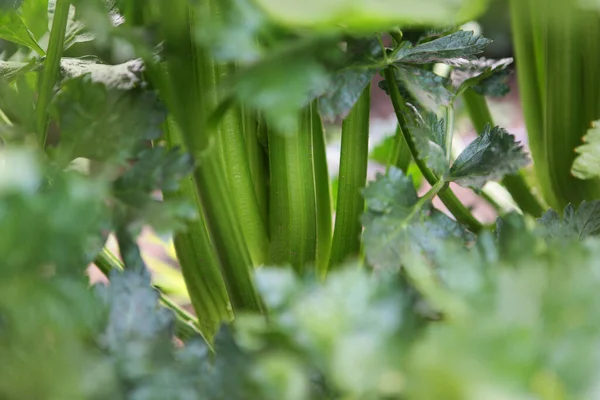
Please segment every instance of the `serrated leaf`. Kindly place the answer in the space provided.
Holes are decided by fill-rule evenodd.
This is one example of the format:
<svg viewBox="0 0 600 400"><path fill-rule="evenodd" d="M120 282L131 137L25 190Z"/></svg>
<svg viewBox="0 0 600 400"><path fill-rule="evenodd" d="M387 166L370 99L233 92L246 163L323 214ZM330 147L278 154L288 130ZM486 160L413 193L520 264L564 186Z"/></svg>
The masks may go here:
<svg viewBox="0 0 600 400"><path fill-rule="evenodd" d="M479 189L489 180L497 180L507 175L515 173L528 164L529 158L520 143L515 141L515 137L502 128L488 125L479 137L472 141L458 157L450 169L449 180L454 181L461 185Z"/></svg>
<svg viewBox="0 0 600 400"><path fill-rule="evenodd" d="M326 120L333 121L339 117L345 117L356 102L365 88L378 71L371 69L348 69L334 73L330 80L329 86L324 94L319 97L318 103L321 116Z"/></svg>
<svg viewBox="0 0 600 400"><path fill-rule="evenodd" d="M422 68L410 66L399 66L396 71L396 76L400 85L410 92L411 96L417 101L419 105L431 110L436 110L439 106L448 105L454 100L454 90L452 87L450 79L436 74L432 71Z"/></svg>
<svg viewBox="0 0 600 400"><path fill-rule="evenodd" d="M173 191L179 188L179 181L192 171L193 165L191 156L176 149L168 150L163 147L155 147L141 152L132 167L123 173L113 184L113 195L116 200L115 204L116 224L131 232L137 233L146 223L159 232L181 229L183 225L183 221L192 219L196 216L193 205L181 200L172 199L160 201L153 196L153 192L158 190Z"/></svg>
<svg viewBox="0 0 600 400"><path fill-rule="evenodd" d="M424 118L419 117L415 119L411 130L420 158L424 160L429 168L437 175L441 177L445 175L449 168L449 162L446 151L446 131L445 120L439 119L435 113L431 112L427 112Z"/></svg>
<svg viewBox="0 0 600 400"><path fill-rule="evenodd" d="M364 189L364 195L368 206L363 218L364 229L363 238L367 260L373 267L388 269L396 269L402 264L403 258L413 254L426 254L435 250L440 240L447 239L451 237L466 241L472 239L472 235L456 222L432 207L430 203L420 202L411 179L405 176L402 171L392 167L386 176L380 175Z"/></svg>
<svg viewBox="0 0 600 400"><path fill-rule="evenodd" d="M70 5L68 16L65 38L64 45L65 50L78 43L88 42L94 40L95 36L91 33L85 31L85 25L76 19L76 10L74 5ZM48 0L48 31L50 31L53 22L57 0Z"/></svg>
<svg viewBox="0 0 600 400"><path fill-rule="evenodd" d="M13 9L6 9L4 10L0 10L0 38L5 40L11 42L28 47L41 55L45 54L44 50L39 45L33 36L33 34L28 30L19 13Z"/></svg>
<svg viewBox="0 0 600 400"><path fill-rule="evenodd" d="M388 0L334 0L330 1L312 0L302 3L292 0L258 0L257 4L264 9L266 13L279 23L295 27L310 28L328 31L376 32L391 29L400 25L404 27L439 26L445 26L464 23L476 17L485 10L486 2L478 0L400 0L392 2Z"/></svg>
<svg viewBox="0 0 600 400"><path fill-rule="evenodd" d="M438 62L454 66L462 66L466 64L473 58L475 54L481 53L485 47L492 41L481 36L475 36L473 31L458 31L434 40L414 46L408 42L404 42L396 54L395 61L401 63L429 64Z"/></svg>
<svg viewBox="0 0 600 400"><path fill-rule="evenodd" d="M466 90L470 88L481 95L493 97L502 97L510 91L507 81L510 75L510 71L508 68L513 62L513 58L508 58L497 60L488 60L482 59L472 61L467 64L453 70L452 75L453 84L457 87L456 95L458 96Z"/></svg>
<svg viewBox="0 0 600 400"><path fill-rule="evenodd" d="M584 144L576 148L575 150L578 155L573 164L571 172L575 177L582 179L592 179L600 176L600 121L593 121L591 127L583 138Z"/></svg>
<svg viewBox="0 0 600 400"><path fill-rule="evenodd" d="M545 234L551 238L564 239L581 239L600 234L600 200L589 201L583 201L576 210L572 204L567 205L564 210L562 219L555 210L549 210L545 213L536 221L543 227Z"/></svg>
<svg viewBox="0 0 600 400"><path fill-rule="evenodd" d="M92 82L104 84L108 88L113 88L127 90L142 86L141 74L144 68L143 63L140 59L131 60L121 64L113 65L103 64L92 60L71 58L63 57L60 62L61 73L65 79L80 77L84 75L89 75Z"/></svg>
<svg viewBox="0 0 600 400"><path fill-rule="evenodd" d="M166 114L164 108L152 92L126 91L108 88L103 83L95 83L91 75L85 75L64 82L52 103L50 111L60 130L60 140L58 146L50 151L59 162L67 162L78 157L83 157L98 160L123 160L131 155L134 146L142 139L157 139L161 134L161 124ZM108 78L110 82L114 78L111 74ZM120 80L114 80L117 86Z"/></svg>
<svg viewBox="0 0 600 400"><path fill-rule="evenodd" d="M33 60L26 63L22 62L4 61L0 60L0 79L10 82L22 75L34 69L37 65L37 61Z"/></svg>

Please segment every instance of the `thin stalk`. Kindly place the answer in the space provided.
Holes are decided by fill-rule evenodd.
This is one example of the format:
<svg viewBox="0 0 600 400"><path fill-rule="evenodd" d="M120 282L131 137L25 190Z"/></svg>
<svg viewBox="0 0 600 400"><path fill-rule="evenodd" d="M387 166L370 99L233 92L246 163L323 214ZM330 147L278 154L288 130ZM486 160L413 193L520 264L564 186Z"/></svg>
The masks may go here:
<svg viewBox="0 0 600 400"><path fill-rule="evenodd" d="M455 117L454 108L451 104L445 107L445 133L446 141L445 146L447 157L448 164L451 162L451 156L452 152L451 152L453 140L454 127L454 123Z"/></svg>
<svg viewBox="0 0 600 400"><path fill-rule="evenodd" d="M390 167L394 166L402 170L406 174L410 163L412 160L412 156L409 148L404 137L402 129L400 125L398 125L395 134L394 139L386 167L386 173L388 172Z"/></svg>
<svg viewBox="0 0 600 400"><path fill-rule="evenodd" d="M36 107L37 129L41 146L45 146L47 138L48 112L47 108L52 97L53 90L59 75L60 65L65 39L69 10L71 4L71 0L57 0L56 3L55 13L49 37L49 42L43 69L41 73L40 85Z"/></svg>
<svg viewBox="0 0 600 400"><path fill-rule="evenodd" d="M270 201L271 263L278 265L290 264L297 272L301 273L316 262L317 240L317 222L312 141L312 125L310 108L306 108L299 117L297 132L276 132L269 130L269 153L271 178Z"/></svg>
<svg viewBox="0 0 600 400"><path fill-rule="evenodd" d="M329 261L331 250L333 230L332 214L333 210L331 188L329 177L326 152L325 133L323 127L321 118L318 112L317 102L315 101L310 106L310 117L312 124L311 129L313 153L313 162L315 189L316 223L317 234L316 265L317 269L322 276L325 275Z"/></svg>
<svg viewBox="0 0 600 400"><path fill-rule="evenodd" d="M216 146L218 130L206 124L211 113L216 107L216 69L214 61L209 57L205 49L194 43L191 9L186 0L161 0L160 11L171 18L160 19L166 47L166 75L157 74L155 68L149 67L149 73L153 73L159 82L158 86L170 110L178 124L187 149L194 157L197 167L194 173L194 181L212 243L217 253L234 312L240 310L262 311L263 306L252 279L252 262L241 227L236 208L227 184L227 175Z"/></svg>
<svg viewBox="0 0 600 400"><path fill-rule="evenodd" d="M268 178L268 162L267 155L259 143L258 136L259 124L255 114L245 110L241 110L244 119L243 123L244 135L249 166L256 198L265 228L268 228L268 188L267 184Z"/></svg>
<svg viewBox="0 0 600 400"><path fill-rule="evenodd" d="M521 210L535 217L540 217L544 211L544 209L538 200L532 193L521 171L517 174L507 176L501 181L511 195ZM463 94L463 99L473 124L478 133L482 132L487 124L495 125L494 124L486 99L470 89Z"/></svg>
<svg viewBox="0 0 600 400"><path fill-rule="evenodd" d="M217 332L222 322L227 322L233 319L229 297L221 274L219 260L210 239L209 233L205 222L201 205L195 189L194 180L189 178L182 181L178 192L164 192L164 198L186 200L195 205L199 215L199 220L188 222L185 231L176 233L173 238L174 246L191 302L198 317L198 325L206 338L211 341ZM165 133L167 145L171 148L183 145L181 137L177 131L174 123L169 119L166 125Z"/></svg>
<svg viewBox="0 0 600 400"><path fill-rule="evenodd" d="M198 335L202 335L201 331L199 330L197 322L193 315L184 310L163 293L158 290L161 301L165 306L173 311L176 317L176 336L183 340L186 340ZM105 247L95 258L94 263L103 274L109 279L112 270L123 271L124 267L120 260Z"/></svg>
<svg viewBox="0 0 600 400"><path fill-rule="evenodd" d="M511 24L513 42L517 64L517 74L519 89L525 122L527 128L528 140L534 163L534 169L544 197L547 203L557 205L558 201L551 187L550 180L551 166L548 161L545 150L544 119L544 109L542 93L543 88L539 78L546 75L536 57L535 49L540 47L541 40L538 34L534 34L533 20L534 16L532 0L510 0Z"/></svg>
<svg viewBox="0 0 600 400"><path fill-rule="evenodd" d="M269 241L266 228L257 198L249 162L241 112L238 107L232 107L224 116L218 125L218 141L225 167L230 194L235 206L246 244L254 265L258 266L267 263L269 251Z"/></svg>
<svg viewBox="0 0 600 400"><path fill-rule="evenodd" d="M409 130L406 115L406 107L403 99L396 84L393 65L384 70L385 78L395 113L402 130L405 140L418 167L425 178L433 188L440 180L427 166L423 160L419 157L417 149ZM447 208L455 217L460 222L464 224L472 231L476 233L482 229L482 225L458 199L449 187L447 187L439 193L439 197Z"/></svg>
<svg viewBox="0 0 600 400"><path fill-rule="evenodd" d="M366 183L367 168L368 160L369 118L371 101L369 84L365 89L342 125L339 178L335 225L329 268L334 268L347 258L358 256L361 248L361 239L362 226L361 217L364 212L365 202L362 191Z"/></svg>

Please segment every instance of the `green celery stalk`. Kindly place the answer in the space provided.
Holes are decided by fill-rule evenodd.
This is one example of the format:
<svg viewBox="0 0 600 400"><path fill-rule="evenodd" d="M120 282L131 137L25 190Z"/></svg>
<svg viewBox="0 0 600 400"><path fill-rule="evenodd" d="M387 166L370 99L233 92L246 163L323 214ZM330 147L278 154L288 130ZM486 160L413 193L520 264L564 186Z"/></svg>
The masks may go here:
<svg viewBox="0 0 600 400"><path fill-rule="evenodd" d="M317 216L313 156L312 133L313 125L311 109L307 107L302 112L299 118L296 132L276 132L269 128L268 136L271 180L270 191L271 263L278 265L290 264L297 272L301 273L316 263L317 241Z"/></svg>
<svg viewBox="0 0 600 400"><path fill-rule="evenodd" d="M329 262L330 252L331 252L333 224L332 217L333 208L331 190L327 162L325 135L321 118L318 112L317 102L315 100L310 107L312 125L311 129L312 137L316 206L317 242L316 254L317 268L322 277L325 275Z"/></svg>
<svg viewBox="0 0 600 400"><path fill-rule="evenodd" d="M541 217L544 210L540 203L532 193L521 171L519 174L505 176L502 182L520 209L529 214L536 217ZM478 133L482 132L488 123L494 125L492 117L486 99L482 96L470 89L463 94L463 99L471 119L475 128Z"/></svg>
<svg viewBox="0 0 600 400"><path fill-rule="evenodd" d="M69 0L57 0L55 7L55 15L52 23L44 67L41 72L41 76L36 107L37 129L42 147L46 146L48 122L48 106L52 98L53 90L59 76L60 66L67 28L68 17L71 1Z"/></svg>
<svg viewBox="0 0 600 400"><path fill-rule="evenodd" d="M244 135L246 146L246 151L255 194L261 216L262 216L265 229L268 229L268 160L266 152L261 146L259 142L259 129L264 128L259 123L255 114L248 111L243 110L242 113L244 119L243 123Z"/></svg>
<svg viewBox="0 0 600 400"><path fill-rule="evenodd" d="M164 193L165 198L185 199L196 205L199 215L199 220L187 223L186 231L175 233L173 240L176 253L191 301L198 319L198 325L204 335L208 340L212 340L222 322L227 322L233 319L229 298L221 273L219 260L210 239L209 234L202 212L202 208L195 189L193 179L186 179L180 183L180 189L175 192ZM179 146L185 147L174 123L167 121L166 137L167 145L171 148Z"/></svg>
<svg viewBox="0 0 600 400"><path fill-rule="evenodd" d="M265 222L260 208L250 167L241 111L238 107L233 107L227 111L218 125L218 141L227 176L230 195L234 203L248 250L255 266L264 264L268 261L269 247L269 241Z"/></svg>
<svg viewBox="0 0 600 400"><path fill-rule="evenodd" d="M160 4L160 11L170 17L160 19L160 27L165 40L166 52L166 74L154 73L157 85L178 125L187 149L194 157L197 167L194 173L194 181L210 236L220 262L223 276L234 312L241 310L249 310L262 311L263 306L252 279L252 260L244 236L234 201L230 192L226 173L217 146L217 130L207 124L209 115L216 107L216 81L217 67L205 50L193 42L193 16L188 2L183 0L170 1L162 0ZM153 67L148 67L151 74Z"/></svg>
<svg viewBox="0 0 600 400"><path fill-rule="evenodd" d="M368 156L370 102L370 83L362 93L358 101L342 124L342 131L339 178L335 225L329 268L334 268L347 258L359 256L360 251L362 226L361 217L364 211L365 203L362 193L366 183Z"/></svg>

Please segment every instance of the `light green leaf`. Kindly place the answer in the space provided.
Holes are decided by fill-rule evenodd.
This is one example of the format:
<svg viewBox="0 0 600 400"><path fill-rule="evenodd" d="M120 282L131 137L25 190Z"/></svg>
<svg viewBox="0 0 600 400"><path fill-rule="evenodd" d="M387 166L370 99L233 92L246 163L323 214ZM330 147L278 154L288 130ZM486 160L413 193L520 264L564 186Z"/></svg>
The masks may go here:
<svg viewBox="0 0 600 400"><path fill-rule="evenodd" d="M380 175L364 189L364 194L367 204L367 210L363 217L364 230L363 239L367 260L375 268L394 269L399 268L405 257L416 254L426 254L435 252L441 241L452 237L465 241L472 240L472 235L456 222L432 207L430 202L419 199L416 192L411 179L403 174L401 170L392 167L386 176Z"/></svg>
<svg viewBox="0 0 600 400"><path fill-rule="evenodd" d="M35 51L42 56L46 53L44 51L39 45L23 21L20 14L15 10L10 9L6 10L0 9L0 38L14 43L28 47Z"/></svg>
<svg viewBox="0 0 600 400"><path fill-rule="evenodd" d="M0 60L0 78L8 81L9 82L30 71L37 66L37 61L33 60L27 63L22 62L4 61Z"/></svg>
<svg viewBox="0 0 600 400"><path fill-rule="evenodd" d="M327 0L309 0L302 2L294 0L256 0L257 4L278 23L294 27L309 28L328 31L352 31L373 32L391 29L397 26L407 27L412 26L441 26L457 25L476 18L485 10L487 1L477 0Z"/></svg>
<svg viewBox="0 0 600 400"><path fill-rule="evenodd" d="M487 181L500 179L506 175L515 173L521 168L528 164L529 159L520 143L515 141L515 137L502 128L488 125L482 134L473 141L467 147L459 156L451 167L449 179L463 186L468 186L479 190Z"/></svg>
<svg viewBox="0 0 600 400"><path fill-rule="evenodd" d="M600 176L600 121L594 121L591 128L583 138L584 144L576 148L575 150L578 155L574 162L571 172L575 177L582 179L592 179Z"/></svg>
<svg viewBox="0 0 600 400"><path fill-rule="evenodd" d="M482 52L484 48L493 41L481 36L475 36L473 31L458 31L431 41L413 46L409 42L405 41L395 55L395 61L402 63L427 64L438 62L456 66L462 66L468 63L472 59L474 55Z"/></svg>
<svg viewBox="0 0 600 400"><path fill-rule="evenodd" d="M85 31L85 25L80 21L76 20L76 9L72 4L69 9L69 13L67 23L67 27L65 36L64 49L68 49L73 45L77 43L88 42L94 40L95 36L91 33ZM48 0L48 29L50 32L54 17L56 5L56 0Z"/></svg>

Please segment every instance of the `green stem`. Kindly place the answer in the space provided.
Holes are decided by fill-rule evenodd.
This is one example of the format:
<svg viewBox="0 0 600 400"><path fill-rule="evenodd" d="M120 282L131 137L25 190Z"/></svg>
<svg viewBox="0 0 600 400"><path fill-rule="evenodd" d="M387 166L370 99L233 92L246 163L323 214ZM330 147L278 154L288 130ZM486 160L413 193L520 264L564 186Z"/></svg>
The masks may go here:
<svg viewBox="0 0 600 400"><path fill-rule="evenodd" d="M508 175L501 181L521 210L535 217L540 217L545 210L540 203L532 193L524 177L522 171L515 175ZM486 100L484 97L469 89L463 95L463 99L473 124L477 132L481 134L487 124L494 125L493 119Z"/></svg>
<svg viewBox="0 0 600 400"><path fill-rule="evenodd" d="M193 316L180 307L167 296L157 289L159 292L161 301L165 306L173 311L176 317L176 334L180 339L185 340L189 339L199 334L202 335L198 327L197 322ZM105 247L95 258L94 263L103 274L109 279L112 270L123 271L124 267L120 260Z"/></svg>
<svg viewBox="0 0 600 400"><path fill-rule="evenodd" d="M446 140L445 147L447 158L448 163L452 162L451 161L452 148L454 129L454 123L455 117L454 108L451 104L446 106L446 110L445 127Z"/></svg>
<svg viewBox="0 0 600 400"><path fill-rule="evenodd" d="M428 168L423 160L419 156L416 146L408 128L408 122L406 116L406 106L397 86L393 66L390 66L384 70L385 78L395 113L402 130L405 140L418 167L425 178L431 186L435 186L439 181L438 177ZM449 187L439 192L439 197L447 208L455 217L460 222L464 224L471 230L476 233L482 229L482 225L458 199Z"/></svg>
<svg viewBox="0 0 600 400"><path fill-rule="evenodd" d="M534 35L533 22L533 4L531 0L510 0L511 26L515 56L518 61L517 68L517 76L524 117L527 129L529 146L533 157L536 175L546 201L551 204L557 204L557 200L550 183L550 167L545 151L544 126L544 110L541 85L539 80L540 76L545 74L536 57L535 50L541 46L539 36ZM538 39L534 42L534 36Z"/></svg>
<svg viewBox="0 0 600 400"><path fill-rule="evenodd" d="M401 170L406 174L408 170L409 165L412 160L412 156L409 148L404 137L402 129L399 124L396 129L395 137L392 146L388 160L386 168L386 174L391 166L395 166Z"/></svg>
<svg viewBox="0 0 600 400"><path fill-rule="evenodd" d="M230 194L236 209L238 217L247 247L255 266L264 264L268 261L269 247L269 241L266 226L262 217L253 181L249 163L241 111L238 107L232 107L224 116L218 125L218 140L224 162Z"/></svg>
<svg viewBox="0 0 600 400"><path fill-rule="evenodd" d="M242 114L244 117L244 135L249 166L256 198L261 215L263 219L263 223L266 230L268 227L268 189L267 185L268 179L268 160L267 155L260 145L258 137L260 127L255 114L243 109Z"/></svg>
<svg viewBox="0 0 600 400"><path fill-rule="evenodd" d="M227 184L227 176L217 146L217 130L206 125L211 113L216 107L217 92L216 83L216 70L214 62L203 48L196 44L193 39L193 16L188 2L183 0L161 0L160 11L171 18L160 18L162 32L166 40L167 55L166 60L167 75L156 74L156 68L149 67L149 73L154 72L164 99L177 122L187 149L191 152L196 162L197 168L194 174L194 181L212 243L217 253L234 312L241 310L263 311L263 306L254 284L252 276L252 262L238 217L238 213Z"/></svg>
<svg viewBox="0 0 600 400"><path fill-rule="evenodd" d="M327 161L325 135L321 118L318 112L317 102L315 100L310 107L310 118L312 122L311 132L312 134L313 158L315 189L317 243L316 266L321 276L325 275L328 266L331 250L333 225L332 216L332 198Z"/></svg>
<svg viewBox="0 0 600 400"><path fill-rule="evenodd" d="M371 101L370 96L371 87L368 85L347 117L343 122L342 129L339 178L334 235L329 268L337 267L343 261L350 257L357 257L360 251L362 226L361 217L364 211L365 202L362 191L366 183L368 156L369 124L369 118Z"/></svg>
<svg viewBox="0 0 600 400"><path fill-rule="evenodd" d="M269 154L271 179L270 194L270 201L271 263L278 265L291 264L294 269L300 273L304 272L308 265L316 263L317 239L317 222L312 140L312 126L310 107L302 111L298 124L297 132L275 132L269 129Z"/></svg>
<svg viewBox="0 0 600 400"><path fill-rule="evenodd" d="M191 302L198 317L198 325L206 338L211 341L222 323L233 319L229 298L221 273L219 260L210 239L204 218L202 208L192 179L187 178L181 182L179 190L175 192L164 193L165 199L175 199L186 200L195 205L199 215L199 220L187 223L185 232L179 232L174 235L174 246ZM165 133L167 145L171 148L183 145L182 140L173 123L168 119L166 126Z"/></svg>
<svg viewBox="0 0 600 400"><path fill-rule="evenodd" d="M50 33L48 48L44 64L44 68L41 75L38 97L36 107L37 129L42 148L46 145L47 136L48 114L48 106L52 97L53 90L58 78L60 69L60 63L64 46L69 11L71 0L57 0L56 3L55 13Z"/></svg>

